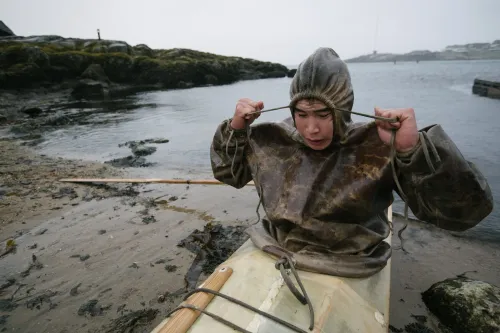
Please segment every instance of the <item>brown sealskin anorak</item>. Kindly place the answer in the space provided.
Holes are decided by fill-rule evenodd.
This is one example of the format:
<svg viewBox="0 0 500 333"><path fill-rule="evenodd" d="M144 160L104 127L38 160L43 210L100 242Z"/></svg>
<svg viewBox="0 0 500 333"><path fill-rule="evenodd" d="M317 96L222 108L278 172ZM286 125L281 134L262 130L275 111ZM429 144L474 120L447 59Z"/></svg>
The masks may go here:
<svg viewBox="0 0 500 333"><path fill-rule="evenodd" d="M326 150L316 151L306 146L296 129L292 117L280 123L263 123L250 126L243 130L235 130L230 127L231 119L223 121L217 128L211 147L211 161L215 179L239 189L252 180L255 182L266 216L261 222L247 230L254 244L265 251L277 254L286 253L294 259L297 268L320 273L348 277L366 277L380 271L386 264L391 255L391 246L383 240L391 233L386 211L393 201L392 190L398 191L391 167L391 147L384 144L380 139L374 122L354 124L349 113L335 110L335 134L331 145ZM493 210L492 194L487 181L473 163L466 160L439 124L420 129L420 143L409 153L395 155L396 174L408 206L417 218L448 230L461 231L474 227ZM300 98L317 98L328 106L351 110L354 98L349 73L345 64L334 51L328 48L320 48L299 66L290 88L291 109Z"/></svg>

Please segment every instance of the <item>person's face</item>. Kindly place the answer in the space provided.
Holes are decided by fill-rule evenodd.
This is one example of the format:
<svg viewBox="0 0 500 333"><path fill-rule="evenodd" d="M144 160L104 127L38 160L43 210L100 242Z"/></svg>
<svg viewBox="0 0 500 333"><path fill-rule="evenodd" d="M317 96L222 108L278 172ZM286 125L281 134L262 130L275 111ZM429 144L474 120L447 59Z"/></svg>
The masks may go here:
<svg viewBox="0 0 500 333"><path fill-rule="evenodd" d="M334 121L332 111L328 109L325 104L317 100L309 100L305 99L300 101L295 105L294 112L294 117L297 130L309 147L315 150L322 150L329 146L332 141L334 133Z"/></svg>

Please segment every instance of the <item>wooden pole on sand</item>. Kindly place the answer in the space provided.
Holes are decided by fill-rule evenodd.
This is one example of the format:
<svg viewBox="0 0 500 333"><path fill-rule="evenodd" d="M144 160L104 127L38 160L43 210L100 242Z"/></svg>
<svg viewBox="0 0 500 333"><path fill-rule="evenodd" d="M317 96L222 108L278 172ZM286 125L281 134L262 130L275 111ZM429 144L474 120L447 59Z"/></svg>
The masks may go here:
<svg viewBox="0 0 500 333"><path fill-rule="evenodd" d="M66 178L58 180L62 182L85 183L150 183L173 184L186 184L190 185L194 184L207 185L226 185L226 184L216 180L204 179L193 179L195 180L184 179L129 179L95 178ZM253 186L254 184L252 180L251 182L247 183L246 186Z"/></svg>

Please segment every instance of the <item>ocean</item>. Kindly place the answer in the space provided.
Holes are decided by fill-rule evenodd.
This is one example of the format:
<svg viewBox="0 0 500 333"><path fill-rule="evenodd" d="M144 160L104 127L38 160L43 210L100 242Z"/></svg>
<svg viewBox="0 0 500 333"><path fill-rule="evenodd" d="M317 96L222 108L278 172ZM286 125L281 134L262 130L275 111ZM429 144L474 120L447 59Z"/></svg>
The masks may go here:
<svg viewBox="0 0 500 333"><path fill-rule="evenodd" d="M244 97L264 101L265 108L284 106L288 103L291 78L281 78L238 82L230 85L165 91L146 92L127 97L131 103L137 104L139 108L111 113L96 113L95 117L104 120L96 124L70 126L50 133L38 149L47 155L101 161L105 161L130 155L130 148L118 145L129 141L160 137L170 139L169 143L156 145L157 151L146 159L155 166L133 170L139 177L149 178L168 178L173 177L196 178L212 178L209 156L209 148L215 130L220 122L232 116L237 99ZM355 96L354 111L372 114L375 106L383 108L414 107L419 128L434 124L440 124L468 160L476 164L486 177L492 189L495 202L495 209L486 219L462 235L484 241L500 242L500 168L500 142L498 138L500 131L500 101L474 95L471 91L474 78L500 80L500 60L490 61L471 61L375 63L349 64ZM256 122L279 121L289 116L289 110L283 110L263 114ZM353 115L353 121L371 121L370 118ZM396 212L402 212L403 204L398 200L394 206Z"/></svg>

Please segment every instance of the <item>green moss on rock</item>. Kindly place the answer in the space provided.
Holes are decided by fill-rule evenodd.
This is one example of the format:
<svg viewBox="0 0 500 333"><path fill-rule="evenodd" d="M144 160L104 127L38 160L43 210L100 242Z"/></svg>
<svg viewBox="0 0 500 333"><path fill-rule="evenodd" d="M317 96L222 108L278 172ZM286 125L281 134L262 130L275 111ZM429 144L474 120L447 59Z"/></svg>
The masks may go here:
<svg viewBox="0 0 500 333"><path fill-rule="evenodd" d="M0 88L19 88L31 86L42 81L55 82L78 79L87 68L93 64L100 65L112 82L131 84L159 84L167 88L185 87L233 83L238 80L280 77L285 77L288 69L283 65L238 57L225 56L188 49L153 50L143 44L132 47L124 42L115 41L67 39L57 36L37 36L18 40L0 41L0 68L4 73L0 81ZM11 86L10 78L15 78Z"/></svg>
<svg viewBox="0 0 500 333"><path fill-rule="evenodd" d="M433 285L426 291L422 295L423 301L432 313L445 325L451 329L454 333L492 333L500 331L500 288L485 282L474 280L464 277L451 278Z"/></svg>

